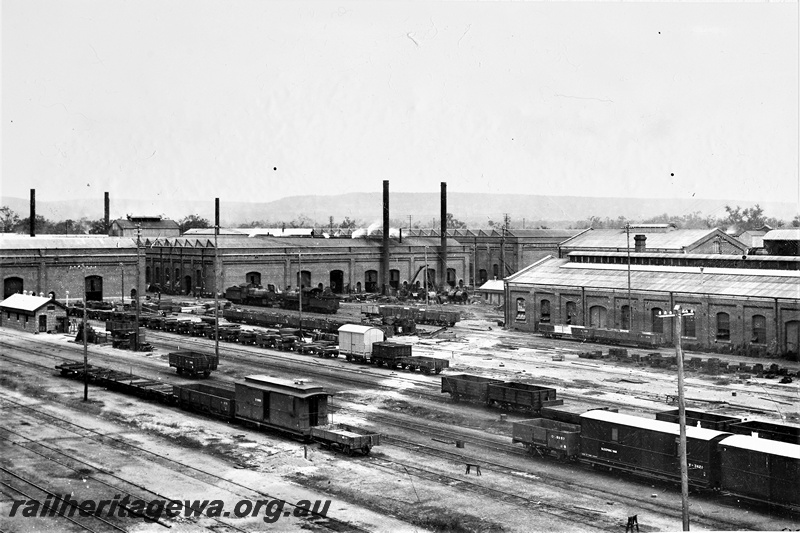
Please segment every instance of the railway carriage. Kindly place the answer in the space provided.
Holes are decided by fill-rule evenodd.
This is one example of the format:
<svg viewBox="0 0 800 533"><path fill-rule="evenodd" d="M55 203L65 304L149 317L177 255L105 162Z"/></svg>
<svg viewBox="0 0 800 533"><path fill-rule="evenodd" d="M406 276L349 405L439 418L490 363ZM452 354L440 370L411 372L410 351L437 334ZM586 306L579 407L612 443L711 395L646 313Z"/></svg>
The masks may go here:
<svg viewBox="0 0 800 533"><path fill-rule="evenodd" d="M680 481L680 473L678 447L679 425L673 423L599 410L594 410L583 414L581 418L581 458L589 463L672 481ZM704 428L686 427L689 484L703 488L713 488L719 486L719 457L716 443L731 434Z"/></svg>
<svg viewBox="0 0 800 533"><path fill-rule="evenodd" d="M800 508L800 490L798 486L800 478L800 445L743 435L732 435L721 440L719 444L721 486L726 490L753 500L791 506Z"/></svg>

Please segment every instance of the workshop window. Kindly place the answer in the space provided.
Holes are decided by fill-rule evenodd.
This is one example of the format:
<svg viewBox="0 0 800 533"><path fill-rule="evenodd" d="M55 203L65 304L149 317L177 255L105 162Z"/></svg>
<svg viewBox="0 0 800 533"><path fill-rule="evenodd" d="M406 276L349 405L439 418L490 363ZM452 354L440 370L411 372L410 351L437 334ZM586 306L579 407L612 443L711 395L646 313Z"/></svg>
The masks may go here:
<svg viewBox="0 0 800 533"><path fill-rule="evenodd" d="M577 312L577 307L575 302L569 301L566 304L566 324L570 326L573 322L573 320L576 316Z"/></svg>
<svg viewBox="0 0 800 533"><path fill-rule="evenodd" d="M729 313L721 312L717 314L717 322L716 341L730 341L730 318Z"/></svg>
<svg viewBox="0 0 800 533"><path fill-rule="evenodd" d="M526 320L526 303L524 298L518 298L516 301L517 306L517 310L515 320L523 322Z"/></svg>
<svg viewBox="0 0 800 533"><path fill-rule="evenodd" d="M550 305L550 301L545 299L540 301L540 323L550 323L551 316Z"/></svg>
<svg viewBox="0 0 800 533"><path fill-rule="evenodd" d="M755 344L766 344L766 318L761 315L754 315L752 318L752 333L751 342Z"/></svg>
<svg viewBox="0 0 800 533"><path fill-rule="evenodd" d="M681 318L682 320L682 336L687 337L696 338L696 325L694 313L690 315L685 315Z"/></svg>

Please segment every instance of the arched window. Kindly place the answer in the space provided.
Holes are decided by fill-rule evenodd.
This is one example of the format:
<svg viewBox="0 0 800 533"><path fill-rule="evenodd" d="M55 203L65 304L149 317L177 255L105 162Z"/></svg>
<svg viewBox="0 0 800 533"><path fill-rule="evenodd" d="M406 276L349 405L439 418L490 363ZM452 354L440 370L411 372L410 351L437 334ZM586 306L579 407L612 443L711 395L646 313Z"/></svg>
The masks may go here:
<svg viewBox="0 0 800 533"><path fill-rule="evenodd" d="M400 283L400 271L397 269L390 269L389 274L389 284L391 288L395 289L399 289Z"/></svg>
<svg viewBox="0 0 800 533"><path fill-rule="evenodd" d="M696 338L696 324L695 317L692 313L692 315L684 315L682 318L682 336L687 337Z"/></svg>
<svg viewBox="0 0 800 533"><path fill-rule="evenodd" d="M716 316L716 340L721 341L730 341L730 317L728 313L723 312L719 312Z"/></svg>
<svg viewBox="0 0 800 533"><path fill-rule="evenodd" d="M148 266L146 266L145 275L145 281L148 286L151 282L151 268L148 264Z"/></svg>
<svg viewBox="0 0 800 533"><path fill-rule="evenodd" d="M566 324L571 325L575 321L577 313L577 307L575 302L569 301L566 304Z"/></svg>
<svg viewBox="0 0 800 533"><path fill-rule="evenodd" d="M517 298L516 303L516 312L515 321L524 322L526 319L526 302L524 298Z"/></svg>
<svg viewBox="0 0 800 533"><path fill-rule="evenodd" d="M481 285L485 284L488 280L488 275L486 269L480 269L479 272L479 285Z"/></svg>
<svg viewBox="0 0 800 533"><path fill-rule="evenodd" d="M551 315L550 305L550 301L546 299L542 299L540 303L540 323L550 323Z"/></svg>
<svg viewBox="0 0 800 533"><path fill-rule="evenodd" d="M605 307L601 306L592 306L589 311L589 327L605 328L607 325L606 319L607 315L607 311Z"/></svg>
<svg viewBox="0 0 800 533"><path fill-rule="evenodd" d="M453 268L447 268L446 273L446 283L451 287L455 287L456 283L456 270Z"/></svg>
<svg viewBox="0 0 800 533"><path fill-rule="evenodd" d="M365 273L365 283L364 287L366 292L373 293L378 292L378 272L375 270L367 270Z"/></svg>
<svg viewBox="0 0 800 533"><path fill-rule="evenodd" d="M18 293L22 293L23 289L23 282L22 278L18 277L9 277L4 280L4 299L14 294Z"/></svg>
<svg viewBox="0 0 800 533"><path fill-rule="evenodd" d="M309 288L311 285L311 275L310 271L304 270L297 274L297 288Z"/></svg>
<svg viewBox="0 0 800 533"><path fill-rule="evenodd" d="M754 315L752 318L752 328L751 326L752 333L751 342L755 344L766 344L766 318L761 315Z"/></svg>
<svg viewBox="0 0 800 533"><path fill-rule="evenodd" d="M622 305L621 307L619 329L626 330L630 330L630 321L631 317L630 308L628 305Z"/></svg>
<svg viewBox="0 0 800 533"><path fill-rule="evenodd" d="M662 308L655 307L651 309L651 330L653 333L664 334L663 319L659 317L663 312Z"/></svg>
<svg viewBox="0 0 800 533"><path fill-rule="evenodd" d="M331 270L329 276L329 280L331 291L335 293L342 293L344 289L344 272L341 270Z"/></svg>
<svg viewBox="0 0 800 533"><path fill-rule="evenodd" d="M498 279L500 270L499 269L499 265L497 264L493 264L492 271L493 269L493 275L494 279Z"/></svg>
<svg viewBox="0 0 800 533"><path fill-rule="evenodd" d="M252 271L253 272L248 272L245 276L246 283L250 285L259 286L261 285L261 276L260 272Z"/></svg>
<svg viewBox="0 0 800 533"><path fill-rule="evenodd" d="M103 277L96 275L95 275L85 277L85 297L87 301L103 301Z"/></svg>

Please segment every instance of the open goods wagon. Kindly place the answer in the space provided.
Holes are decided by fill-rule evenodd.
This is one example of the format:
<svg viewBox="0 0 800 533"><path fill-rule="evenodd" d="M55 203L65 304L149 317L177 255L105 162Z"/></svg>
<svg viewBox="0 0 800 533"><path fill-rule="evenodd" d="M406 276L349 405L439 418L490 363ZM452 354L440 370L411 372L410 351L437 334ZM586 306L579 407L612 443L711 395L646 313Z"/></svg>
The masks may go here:
<svg viewBox="0 0 800 533"><path fill-rule="evenodd" d="M487 388L488 396L488 403L511 409L531 410L537 412L543 407L548 406L562 405L563 401L556 398L557 394L556 389L532 384L513 382L502 382L500 383L490 383Z"/></svg>
<svg viewBox="0 0 800 533"><path fill-rule="evenodd" d="M581 425L581 415L591 410L605 410L613 412L618 412L618 408L606 407L591 407L569 404L571 405L563 405L547 407L547 406L541 408L540 413L541 417L560 422L564 422L568 424Z"/></svg>
<svg viewBox="0 0 800 533"><path fill-rule="evenodd" d="M357 451L365 455L369 454L372 447L380 444L380 435L376 433L371 433L364 430L343 424L331 424L333 425L317 426L311 428L311 435L314 440L319 442L323 446L339 450L350 455Z"/></svg>
<svg viewBox="0 0 800 533"><path fill-rule="evenodd" d="M186 373L192 376L202 374L207 378L212 371L217 369L219 361L217 355L207 354L186 350L179 351L168 353L169 366L176 368L178 374L182 374Z"/></svg>
<svg viewBox="0 0 800 533"><path fill-rule="evenodd" d="M205 384L192 384L188 385L173 385L173 394L176 400L181 407L187 409L205 413L226 419L232 419L235 414L235 399L236 395L235 390L218 386L214 386Z"/></svg>
<svg viewBox="0 0 800 533"><path fill-rule="evenodd" d="M580 438L581 426L542 418L537 418L512 423L512 443L523 443L529 451L541 455L546 455L553 453L561 460L575 460L580 454Z"/></svg>
<svg viewBox="0 0 800 533"><path fill-rule="evenodd" d="M462 398L472 401L478 401L484 403L488 402L488 386L493 383L502 383L503 380L467 374L456 374L458 375L442 376L442 383L441 392L450 394L453 400L457 401Z"/></svg>
<svg viewBox="0 0 800 533"><path fill-rule="evenodd" d="M385 365L390 368L396 368L400 363L401 359L412 356L412 346L408 344L404 344L388 342L374 342L372 345L372 352L370 358L371 362L378 366Z"/></svg>
<svg viewBox="0 0 800 533"><path fill-rule="evenodd" d="M401 358L399 362L401 368L414 372L418 370L425 374L440 374L442 370L449 368L449 360L445 359L426 356L411 356L407 357Z"/></svg>
<svg viewBox="0 0 800 533"><path fill-rule="evenodd" d="M748 421L741 421L729 424L727 431L733 433L752 436L767 439L795 444L800 444L800 427L783 424L753 420Z"/></svg>
<svg viewBox="0 0 800 533"><path fill-rule="evenodd" d="M730 428L731 424L742 422L741 418L732 417L728 415L721 415L694 410L687 409L685 412L685 420L686 426L699 427L720 431L733 432ZM675 423L679 423L679 409L674 409L656 413L656 420Z"/></svg>

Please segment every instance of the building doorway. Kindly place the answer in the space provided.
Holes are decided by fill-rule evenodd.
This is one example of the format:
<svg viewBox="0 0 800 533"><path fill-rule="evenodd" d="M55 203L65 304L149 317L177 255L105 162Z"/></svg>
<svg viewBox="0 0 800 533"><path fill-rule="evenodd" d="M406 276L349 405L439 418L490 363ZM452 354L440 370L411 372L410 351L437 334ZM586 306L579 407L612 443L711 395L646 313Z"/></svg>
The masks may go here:
<svg viewBox="0 0 800 533"><path fill-rule="evenodd" d="M85 299L88 301L103 301L103 277L96 275L85 277Z"/></svg>
<svg viewBox="0 0 800 533"><path fill-rule="evenodd" d="M4 299L14 294L18 293L22 293L23 289L23 282L22 278L18 277L9 277L4 280Z"/></svg>
<svg viewBox="0 0 800 533"><path fill-rule="evenodd" d="M342 293L344 284L343 282L344 278L344 274L342 270L331 270L329 277L329 285L332 292L337 293Z"/></svg>

